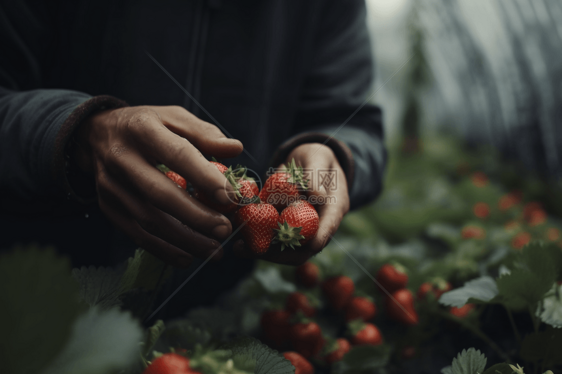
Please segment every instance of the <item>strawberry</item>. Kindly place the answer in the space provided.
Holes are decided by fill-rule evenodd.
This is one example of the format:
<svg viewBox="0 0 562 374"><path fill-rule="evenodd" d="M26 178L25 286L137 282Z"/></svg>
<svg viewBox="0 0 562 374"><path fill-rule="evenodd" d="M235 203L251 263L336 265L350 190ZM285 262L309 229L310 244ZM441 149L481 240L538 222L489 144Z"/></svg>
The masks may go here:
<svg viewBox="0 0 562 374"><path fill-rule="evenodd" d="M311 288L317 285L319 281L319 275L320 271L317 265L311 262L307 262L297 268L295 274L296 279L297 283L307 288Z"/></svg>
<svg viewBox="0 0 562 374"><path fill-rule="evenodd" d="M316 309L311 303L305 294L298 292L293 292L287 297L286 304L286 309L289 313L294 314L298 313L299 311L303 313L305 317L313 317L316 313Z"/></svg>
<svg viewBox="0 0 562 374"><path fill-rule="evenodd" d="M512 239L511 244L514 249L521 249L531 241L531 235L527 232L520 232Z"/></svg>
<svg viewBox="0 0 562 374"><path fill-rule="evenodd" d="M481 239L485 238L486 234L486 231L482 228L478 226L472 225L468 225L464 227L463 228L461 232L461 237L464 239Z"/></svg>
<svg viewBox="0 0 562 374"><path fill-rule="evenodd" d="M143 371L143 374L194 374L195 372L190 369L189 364L189 359L180 355L173 353L167 353L153 360L151 364Z"/></svg>
<svg viewBox="0 0 562 374"><path fill-rule="evenodd" d="M418 300L422 300L426 299L427 295L431 294L434 299L437 300L441 297L442 294L448 291L452 288L450 283L441 278L436 278L430 281L425 282L420 286L418 290L417 295Z"/></svg>
<svg viewBox="0 0 562 374"><path fill-rule="evenodd" d="M383 339L382 335L379 330L374 324L357 321L353 321L348 324L348 330L352 337L350 341L354 345L374 345L374 346L383 344Z"/></svg>
<svg viewBox="0 0 562 374"><path fill-rule="evenodd" d="M376 306L370 298L356 296L358 297L353 297L346 307L344 312L346 321L351 321L357 319L364 321L369 321L375 316L376 312Z"/></svg>
<svg viewBox="0 0 562 374"><path fill-rule="evenodd" d="M270 310L263 313L261 317L260 324L266 341L276 348L280 348L287 342L289 337L288 332L290 325L290 313L284 310Z"/></svg>
<svg viewBox="0 0 562 374"><path fill-rule="evenodd" d="M293 250L295 246L300 246L315 237L319 227L319 217L314 207L306 201L299 200L292 203L282 211L279 217L278 222L279 227L276 231L275 241L281 243L281 251L290 246Z"/></svg>
<svg viewBox="0 0 562 374"><path fill-rule="evenodd" d="M295 368L294 374L314 374L314 368L310 362L300 354L296 352L289 351L282 353L284 357L291 362L291 363Z"/></svg>
<svg viewBox="0 0 562 374"><path fill-rule="evenodd" d="M254 202L240 208L234 215L234 221L235 225L239 226L246 222L244 226L241 230L242 235L249 248L256 254L262 254L267 251L274 238L279 215L277 211L272 205L263 203L256 203Z"/></svg>
<svg viewBox="0 0 562 374"><path fill-rule="evenodd" d="M318 324L303 319L302 321L293 325L289 329L289 337L294 350L299 353L305 358L309 358L318 354L323 349L323 339L321 330Z"/></svg>
<svg viewBox="0 0 562 374"><path fill-rule="evenodd" d="M560 230L559 230L556 228L549 228L546 233L546 236L549 241L557 241L559 238L560 240Z"/></svg>
<svg viewBox="0 0 562 374"><path fill-rule="evenodd" d="M488 205L488 204L481 202L477 203L473 206L473 212L475 216L479 218L484 219L488 217L490 213L490 209Z"/></svg>
<svg viewBox="0 0 562 374"><path fill-rule="evenodd" d="M408 276L405 268L401 265L397 263L390 263L382 266L377 273L376 278L379 284L379 287L381 287L385 290L391 293L406 286L408 281Z"/></svg>
<svg viewBox="0 0 562 374"><path fill-rule="evenodd" d="M515 193L508 193L510 194L503 195L500 199L498 203L498 206L501 211L507 211L520 202L520 197Z"/></svg>
<svg viewBox="0 0 562 374"><path fill-rule="evenodd" d="M344 276L337 276L329 279L323 282L322 287L323 292L328 302L334 310L341 311L351 300L355 291L355 286L351 278Z"/></svg>
<svg viewBox="0 0 562 374"><path fill-rule="evenodd" d="M476 172L472 174L471 179L472 183L477 187L481 188L486 186L489 182L488 178L484 173L480 172Z"/></svg>
<svg viewBox="0 0 562 374"><path fill-rule="evenodd" d="M449 310L450 313L455 316L459 318L464 318L475 308L474 304L465 304L464 306L460 307L451 307Z"/></svg>
<svg viewBox="0 0 562 374"><path fill-rule="evenodd" d="M207 206L216 211L223 214L230 214L240 208L239 200L242 198L247 198L244 200L249 200L259 194L259 188L253 179L246 176L246 168L239 166L235 170L216 161L209 161L228 179L226 180L230 183L234 190L234 195L230 204L225 205L217 203L209 197L203 191L195 190L194 195L198 200Z"/></svg>
<svg viewBox="0 0 562 374"><path fill-rule="evenodd" d="M298 200L300 194L300 190L306 190L308 187L308 180L304 178L304 175L302 167L297 167L294 158L288 166L283 165L280 170L271 175L266 181L259 195L260 199L265 202L273 205L276 209L281 210L294 201Z"/></svg>
<svg viewBox="0 0 562 374"><path fill-rule="evenodd" d="M329 348L327 350L327 354L323 359L329 364L336 362L341 361L345 355L345 354L349 352L351 348L351 346L348 340L344 338L339 338L329 344Z"/></svg>
<svg viewBox="0 0 562 374"><path fill-rule="evenodd" d="M183 189L187 189L187 183L185 179L181 176L175 172L171 170L166 166L162 164L157 165L157 167L162 172L179 187Z"/></svg>
<svg viewBox="0 0 562 374"><path fill-rule="evenodd" d="M414 308L414 298L412 293L407 289L400 289L393 293L391 299L390 297L386 299L386 311L389 317L390 318L404 325L416 325L418 322L418 315Z"/></svg>

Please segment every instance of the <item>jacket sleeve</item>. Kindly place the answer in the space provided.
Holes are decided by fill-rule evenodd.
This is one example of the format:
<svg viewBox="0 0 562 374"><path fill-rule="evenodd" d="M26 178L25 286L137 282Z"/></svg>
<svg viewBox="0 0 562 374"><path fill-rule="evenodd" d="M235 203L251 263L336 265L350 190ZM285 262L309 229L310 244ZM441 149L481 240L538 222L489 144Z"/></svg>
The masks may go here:
<svg viewBox="0 0 562 374"><path fill-rule="evenodd" d="M73 193L66 177L64 151L67 143L74 129L86 115L96 110L123 105L120 101L111 97L92 97L88 94L70 90L44 88L44 72L48 71L49 49L53 47L52 20L49 16L48 2L18 2L0 2L0 41L2 58L0 58L0 188L3 198L15 198L27 201Z"/></svg>
<svg viewBox="0 0 562 374"><path fill-rule="evenodd" d="M373 74L373 63L369 35L366 22L366 9L364 0L328 1L322 10L314 41L310 67L304 81L299 108L294 126L299 132L281 146L274 159L282 162L291 149L299 144L313 142L325 143L333 149L345 172L350 192L351 209L355 209L375 199L382 189L382 181L387 155L383 141L382 113L380 109L369 102L369 98Z"/></svg>

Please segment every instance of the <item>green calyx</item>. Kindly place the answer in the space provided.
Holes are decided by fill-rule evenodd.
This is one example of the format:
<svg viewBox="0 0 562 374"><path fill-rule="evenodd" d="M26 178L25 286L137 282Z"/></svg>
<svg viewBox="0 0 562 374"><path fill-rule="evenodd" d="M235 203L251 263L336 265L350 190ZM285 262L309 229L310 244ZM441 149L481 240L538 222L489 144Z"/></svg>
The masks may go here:
<svg viewBox="0 0 562 374"><path fill-rule="evenodd" d="M163 164L160 164L156 166L161 172L165 173L170 171L172 170L167 167L167 166Z"/></svg>
<svg viewBox="0 0 562 374"><path fill-rule="evenodd" d="M358 319L352 321L348 323L348 333L350 336L354 336L358 333L365 328L366 324L360 319Z"/></svg>
<svg viewBox="0 0 562 374"><path fill-rule="evenodd" d="M308 182L309 180L304 178L304 174L302 166L297 166L295 162L294 157L291 162L287 167L286 165L284 172L290 175L288 182L295 184L300 184L303 190L308 189Z"/></svg>
<svg viewBox="0 0 562 374"><path fill-rule="evenodd" d="M286 221L282 224L278 223L280 229L275 229L277 233L276 237L274 239L274 243L281 243L281 251L288 247L295 249L295 246L301 247L300 240L305 239L305 237L300 234L302 227L290 227Z"/></svg>
<svg viewBox="0 0 562 374"><path fill-rule="evenodd" d="M239 172L238 168L235 172L230 165L230 167L224 172L224 175L233 188L235 194L238 198L242 198L242 196L239 190L242 187L239 181L242 177L238 177ZM244 169L244 173L245 175L245 171Z"/></svg>

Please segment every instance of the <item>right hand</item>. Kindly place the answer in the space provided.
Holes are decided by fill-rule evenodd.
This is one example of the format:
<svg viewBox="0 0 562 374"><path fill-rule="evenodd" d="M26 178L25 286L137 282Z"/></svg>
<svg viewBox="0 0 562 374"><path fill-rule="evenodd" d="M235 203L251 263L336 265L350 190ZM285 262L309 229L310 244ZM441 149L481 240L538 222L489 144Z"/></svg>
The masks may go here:
<svg viewBox="0 0 562 374"><path fill-rule="evenodd" d="M196 188L206 192L219 203L230 204L228 194L233 192L231 186L217 168L206 160L202 153L222 158L236 157L244 149L240 141L227 138L217 127L198 118L180 106L137 106L103 111L89 118L76 131L77 146L73 155L78 166L95 177L100 208L112 222L134 240L136 244L173 266L188 267L194 257L206 258L219 249L214 258L219 260L224 252L217 240L225 240L232 232L231 223L226 217L207 207L180 188L155 167L161 162L182 176Z"/></svg>

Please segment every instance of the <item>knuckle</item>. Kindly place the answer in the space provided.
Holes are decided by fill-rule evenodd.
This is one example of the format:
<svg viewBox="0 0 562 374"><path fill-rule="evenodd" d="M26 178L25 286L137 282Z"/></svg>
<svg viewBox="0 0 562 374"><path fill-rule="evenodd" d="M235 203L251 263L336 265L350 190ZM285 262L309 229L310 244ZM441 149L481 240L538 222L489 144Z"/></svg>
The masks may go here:
<svg viewBox="0 0 562 374"><path fill-rule="evenodd" d="M150 125L151 122L156 118L158 118L157 113L153 110L149 108L139 108L132 114L127 122L127 129L133 132L140 131Z"/></svg>

